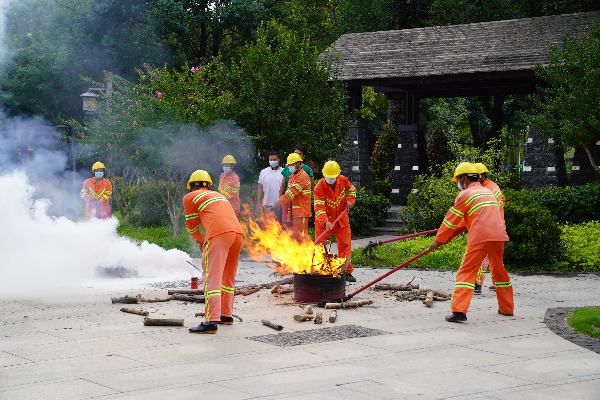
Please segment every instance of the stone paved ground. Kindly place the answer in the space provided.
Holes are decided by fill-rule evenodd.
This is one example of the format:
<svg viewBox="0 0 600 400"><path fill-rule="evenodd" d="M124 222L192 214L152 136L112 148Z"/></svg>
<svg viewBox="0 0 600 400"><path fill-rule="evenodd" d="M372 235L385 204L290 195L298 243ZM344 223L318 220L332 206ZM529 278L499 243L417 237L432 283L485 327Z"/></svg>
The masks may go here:
<svg viewBox="0 0 600 400"><path fill-rule="evenodd" d="M453 324L443 321L449 310L449 303L436 303L431 309L418 302L398 302L389 294L367 290L356 297L375 299L374 305L355 309L339 310L337 323L294 322L292 317L299 309L290 295L275 296L264 290L246 297L236 297L236 311L245 322L221 327L216 335L190 335L187 330L201 321L193 316L203 306L176 302L143 305L155 316L185 319L185 327L143 327L141 316L118 312L122 305L111 304L110 296L141 293L145 297L166 296L166 290L151 288L144 279L99 280L86 285L84 294L66 295L59 299L0 300L0 399L194 399L211 396L216 399L381 399L600 399L600 354L584 349L554 334L544 324L544 314L548 308L600 305L600 277L596 275L560 276L512 276L516 308L514 317L498 316L495 294L485 289L482 295L473 298L466 323ZM247 338L279 333L259 323L263 317L284 326L283 334L350 325L363 332L384 331L375 335L284 347ZM406 283L412 279L421 286L447 292L453 290L453 272L406 270L391 275L383 282ZM265 267L247 260L240 264L239 285L276 280ZM351 292L384 273L382 269L356 268L358 283L348 285Z"/></svg>

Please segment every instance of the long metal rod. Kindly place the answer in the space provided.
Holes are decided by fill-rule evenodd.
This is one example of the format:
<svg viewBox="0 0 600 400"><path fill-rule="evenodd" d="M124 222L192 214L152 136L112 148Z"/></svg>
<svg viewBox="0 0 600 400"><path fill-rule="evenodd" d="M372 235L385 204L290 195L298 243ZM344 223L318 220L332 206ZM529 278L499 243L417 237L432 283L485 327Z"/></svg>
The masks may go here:
<svg viewBox="0 0 600 400"><path fill-rule="evenodd" d="M396 238L381 241L381 244L384 244L397 241L406 239L423 235L430 234L438 232L438 229L432 229L434 230L425 231L417 233L407 235Z"/></svg>

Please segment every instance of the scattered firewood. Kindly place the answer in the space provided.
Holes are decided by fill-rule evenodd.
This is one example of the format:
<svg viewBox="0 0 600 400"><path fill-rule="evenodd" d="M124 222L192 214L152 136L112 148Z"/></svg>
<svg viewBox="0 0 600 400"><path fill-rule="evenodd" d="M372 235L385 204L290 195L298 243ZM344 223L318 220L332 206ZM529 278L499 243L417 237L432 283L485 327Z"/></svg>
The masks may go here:
<svg viewBox="0 0 600 400"><path fill-rule="evenodd" d="M323 319L323 313L319 312L317 312L314 319L314 323L317 324L321 324Z"/></svg>
<svg viewBox="0 0 600 400"><path fill-rule="evenodd" d="M146 317L145 319L144 317L144 325L147 326L184 326L184 319L158 319L150 318Z"/></svg>
<svg viewBox="0 0 600 400"><path fill-rule="evenodd" d="M313 314L313 310L312 305L307 305L303 307L302 307L304 316L305 315L311 315Z"/></svg>
<svg viewBox="0 0 600 400"><path fill-rule="evenodd" d="M134 297L126 295L127 296L117 298L113 297L111 297L112 304L117 303L132 304L137 303L141 301L141 294L138 294L138 295Z"/></svg>
<svg viewBox="0 0 600 400"><path fill-rule="evenodd" d="M261 321L263 325L270 327L276 330L281 331L283 328L283 326L276 324L268 320L264 319Z"/></svg>
<svg viewBox="0 0 600 400"><path fill-rule="evenodd" d="M292 293L294 290L294 288L290 286L275 286L271 292L272 294L274 289L275 290L275 293L279 294ZM277 289L276 291L275 289L276 287Z"/></svg>
<svg viewBox="0 0 600 400"><path fill-rule="evenodd" d="M235 295L240 294L244 296L247 296L254 293L259 291L260 289L261 291L261 287L253 287L255 288L250 288L240 289L239 292L234 293L237 294Z"/></svg>
<svg viewBox="0 0 600 400"><path fill-rule="evenodd" d="M422 289L420 290L414 290L410 292L404 292L396 294L397 301L411 301L418 300L425 301L429 292L433 292L433 301L446 301L451 299L451 295L440 292L433 290Z"/></svg>
<svg viewBox="0 0 600 400"><path fill-rule="evenodd" d="M358 301L350 301L339 303L326 303L325 308L326 309L339 309L346 308L359 307L364 305L368 305L373 303L373 300L360 300Z"/></svg>
<svg viewBox="0 0 600 400"><path fill-rule="evenodd" d="M296 314L298 315L294 315L294 320L299 322L302 321L311 320L315 317L313 315L305 314Z"/></svg>
<svg viewBox="0 0 600 400"><path fill-rule="evenodd" d="M142 299L141 302L151 303L160 302L167 302L172 300L172 298L168 297L170 298L159 299L161 298L149 299Z"/></svg>
<svg viewBox="0 0 600 400"><path fill-rule="evenodd" d="M437 291L434 290L434 294L435 296L444 297L448 297L446 298L452 297L452 295Z"/></svg>
<svg viewBox="0 0 600 400"><path fill-rule="evenodd" d="M168 295L181 294L199 295L203 295L204 291L201 289L168 289Z"/></svg>
<svg viewBox="0 0 600 400"><path fill-rule="evenodd" d="M336 310L332 310L332 311L329 317L329 321L330 323L334 323L336 320L337 316L337 312Z"/></svg>
<svg viewBox="0 0 600 400"><path fill-rule="evenodd" d="M268 289L273 287L276 286L291 284L293 283L293 276L291 277L285 278L280 280L260 285L261 286Z"/></svg>
<svg viewBox="0 0 600 400"><path fill-rule="evenodd" d="M178 300L183 301L194 302L205 303L205 297L200 295L196 296L186 295L180 295L176 294L171 296L173 300Z"/></svg>
<svg viewBox="0 0 600 400"><path fill-rule="evenodd" d="M146 316L150 315L148 311L139 310L128 308L121 308L120 311L123 312Z"/></svg>
<svg viewBox="0 0 600 400"><path fill-rule="evenodd" d="M375 291L376 290L380 290L401 291L411 291L415 289L419 289L419 285L418 284L414 285L401 285L383 284L379 284L374 286Z"/></svg>
<svg viewBox="0 0 600 400"><path fill-rule="evenodd" d="M424 301L423 302L427 307L431 307L433 306L434 298L434 293L433 291L429 291L426 295L426 297Z"/></svg>
<svg viewBox="0 0 600 400"><path fill-rule="evenodd" d="M205 317L205 312L197 312L199 313L195 313L195 317ZM232 313L232 317L236 318L241 322L243 322L243 320L239 315L233 314Z"/></svg>

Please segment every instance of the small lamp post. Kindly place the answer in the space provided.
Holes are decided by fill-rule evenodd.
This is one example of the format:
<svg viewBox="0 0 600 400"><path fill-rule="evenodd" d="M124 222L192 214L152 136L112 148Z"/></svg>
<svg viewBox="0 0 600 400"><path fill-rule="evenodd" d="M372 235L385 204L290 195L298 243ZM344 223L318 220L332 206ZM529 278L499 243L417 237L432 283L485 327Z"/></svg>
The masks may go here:
<svg viewBox="0 0 600 400"><path fill-rule="evenodd" d="M89 91L85 93L84 93L79 96L83 98L83 109L86 113L88 115L95 115L97 112L97 98L96 100L97 95Z"/></svg>

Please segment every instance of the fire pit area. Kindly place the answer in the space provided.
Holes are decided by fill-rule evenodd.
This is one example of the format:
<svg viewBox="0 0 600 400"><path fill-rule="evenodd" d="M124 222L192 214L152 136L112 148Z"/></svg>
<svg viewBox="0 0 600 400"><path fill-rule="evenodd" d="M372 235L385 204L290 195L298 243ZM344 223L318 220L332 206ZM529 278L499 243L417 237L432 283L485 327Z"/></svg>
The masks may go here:
<svg viewBox="0 0 600 400"><path fill-rule="evenodd" d="M294 273L294 300L298 302L318 302L329 299L337 299L345 297L346 279L344 273L338 277L328 275L300 274Z"/></svg>

